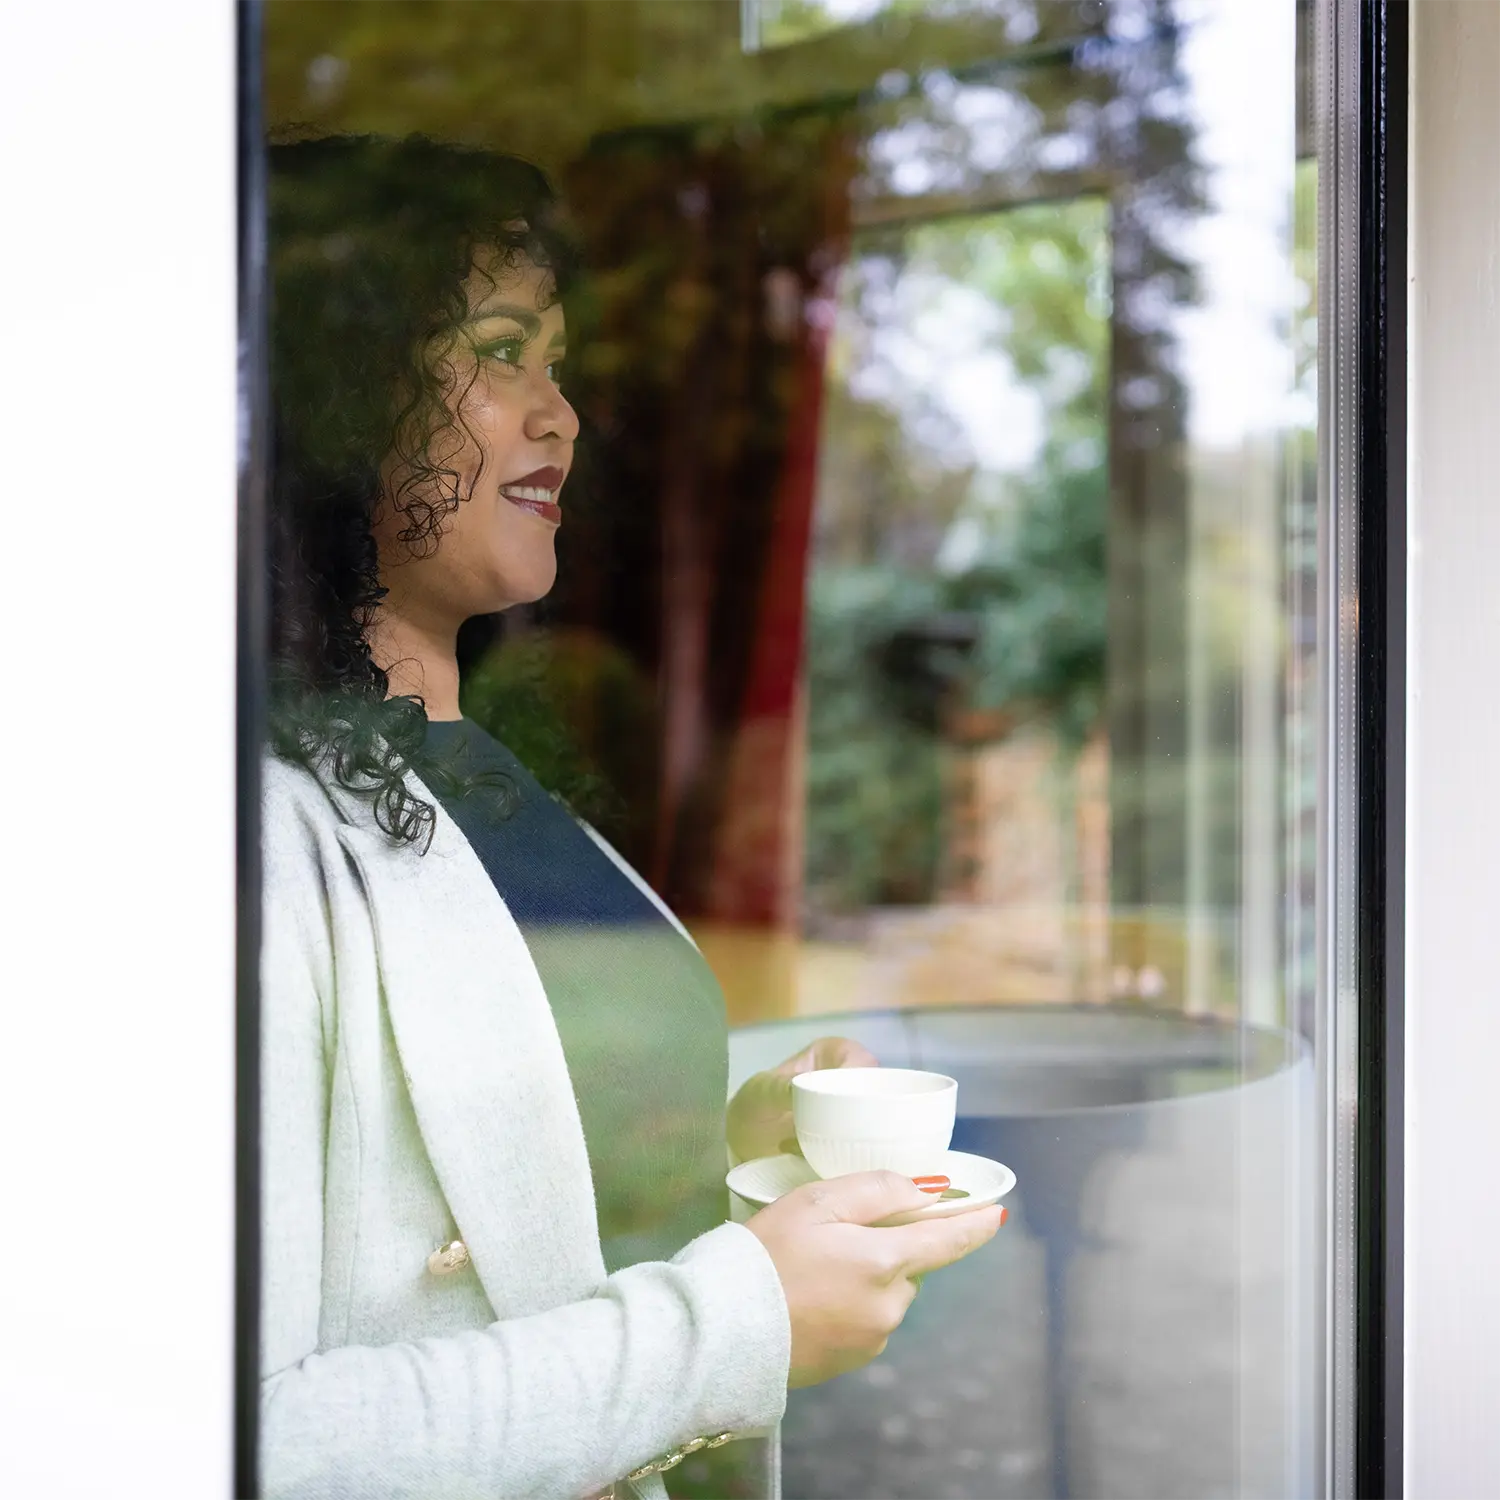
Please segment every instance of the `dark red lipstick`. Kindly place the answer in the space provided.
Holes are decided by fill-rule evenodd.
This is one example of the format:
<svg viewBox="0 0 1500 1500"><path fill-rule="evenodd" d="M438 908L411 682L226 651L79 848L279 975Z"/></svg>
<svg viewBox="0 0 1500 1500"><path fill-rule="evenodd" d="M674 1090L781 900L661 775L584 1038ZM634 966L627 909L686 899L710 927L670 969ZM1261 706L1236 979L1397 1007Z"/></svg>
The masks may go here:
<svg viewBox="0 0 1500 1500"><path fill-rule="evenodd" d="M544 466L519 479L500 485L500 494L514 505L556 525L561 523L562 513L554 498L566 478L565 471L555 466Z"/></svg>
<svg viewBox="0 0 1500 1500"><path fill-rule="evenodd" d="M544 488L555 492L561 487L566 477L565 470L556 466L544 466L520 478L509 481L502 488L517 486Z"/></svg>

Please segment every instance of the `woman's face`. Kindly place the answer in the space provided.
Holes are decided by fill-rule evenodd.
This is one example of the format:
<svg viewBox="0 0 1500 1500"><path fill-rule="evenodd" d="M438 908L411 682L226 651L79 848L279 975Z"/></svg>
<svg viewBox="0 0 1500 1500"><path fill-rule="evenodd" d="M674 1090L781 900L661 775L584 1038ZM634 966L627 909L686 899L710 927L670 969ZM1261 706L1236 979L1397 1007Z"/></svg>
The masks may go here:
<svg viewBox="0 0 1500 1500"><path fill-rule="evenodd" d="M451 390L446 402L457 421L428 442L427 462L458 475L459 505L445 512L441 497L419 485L403 493L401 460L393 456L383 469L383 496L373 520L387 607L441 629L544 596L556 580L555 536L561 521L560 492L571 466L579 420L557 384L565 348L563 310L554 300L551 273L523 259L508 267L492 252L482 252L465 284L469 315L451 346L435 356ZM410 547L399 535L425 508L424 501L443 511L437 537Z"/></svg>

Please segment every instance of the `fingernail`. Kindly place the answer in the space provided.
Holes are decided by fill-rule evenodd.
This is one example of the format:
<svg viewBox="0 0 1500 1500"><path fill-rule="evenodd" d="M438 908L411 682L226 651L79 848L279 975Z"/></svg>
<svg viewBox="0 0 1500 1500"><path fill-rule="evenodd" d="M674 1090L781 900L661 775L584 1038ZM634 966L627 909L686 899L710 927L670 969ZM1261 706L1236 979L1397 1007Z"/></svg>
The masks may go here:
<svg viewBox="0 0 1500 1500"><path fill-rule="evenodd" d="M912 1180L922 1191L932 1194L940 1194L951 1186L950 1178L944 1175L929 1175L912 1178Z"/></svg>
<svg viewBox="0 0 1500 1500"><path fill-rule="evenodd" d="M1002 1228L1008 1220L1008 1208L1002 1207L1000 1222Z"/></svg>

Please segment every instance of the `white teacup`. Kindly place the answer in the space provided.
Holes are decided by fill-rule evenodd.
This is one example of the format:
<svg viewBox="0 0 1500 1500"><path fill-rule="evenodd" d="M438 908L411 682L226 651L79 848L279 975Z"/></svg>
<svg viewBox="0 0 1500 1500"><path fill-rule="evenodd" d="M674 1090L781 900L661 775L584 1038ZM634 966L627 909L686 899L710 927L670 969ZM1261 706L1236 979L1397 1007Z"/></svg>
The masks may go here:
<svg viewBox="0 0 1500 1500"><path fill-rule="evenodd" d="M952 1077L931 1072L901 1068L858 1067L820 1070L795 1075L792 1080L794 1128L803 1156L821 1178L883 1168L914 1177L937 1171L950 1143L955 1122L957 1083Z"/></svg>

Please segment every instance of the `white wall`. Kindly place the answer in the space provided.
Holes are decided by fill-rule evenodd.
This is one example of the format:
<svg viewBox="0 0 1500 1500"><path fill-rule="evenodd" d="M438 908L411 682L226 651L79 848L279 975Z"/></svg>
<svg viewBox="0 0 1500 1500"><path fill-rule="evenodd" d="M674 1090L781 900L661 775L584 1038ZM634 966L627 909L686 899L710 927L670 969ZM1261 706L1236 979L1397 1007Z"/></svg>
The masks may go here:
<svg viewBox="0 0 1500 1500"><path fill-rule="evenodd" d="M229 1493L232 1232L234 414L233 7L229 0L42 0L0 6L0 348L0 692L0 1309L0 1496L207 1500Z"/></svg>
<svg viewBox="0 0 1500 1500"><path fill-rule="evenodd" d="M1500 953L1500 442L1500 7L1492 0L1414 0L1413 19L1409 655L1406 1303L1406 1495L1412 1500L1460 1500L1500 1493Z"/></svg>

